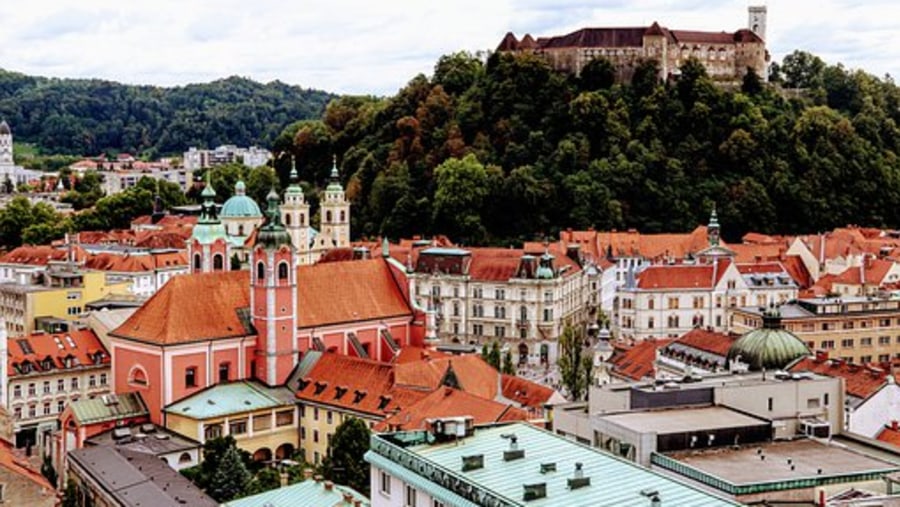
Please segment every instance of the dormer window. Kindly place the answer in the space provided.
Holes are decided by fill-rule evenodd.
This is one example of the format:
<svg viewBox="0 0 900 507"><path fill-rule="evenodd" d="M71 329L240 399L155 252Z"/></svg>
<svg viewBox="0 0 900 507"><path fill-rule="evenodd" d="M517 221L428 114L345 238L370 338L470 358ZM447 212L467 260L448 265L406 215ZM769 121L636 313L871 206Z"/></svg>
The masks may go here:
<svg viewBox="0 0 900 507"><path fill-rule="evenodd" d="M22 374L27 374L32 372L32 366L31 362L26 360L27 361L23 361L20 365L20 370Z"/></svg>
<svg viewBox="0 0 900 507"><path fill-rule="evenodd" d="M356 404L360 403L365 396L366 396L367 392L363 390L363 391L359 390L355 390L353 403Z"/></svg>
<svg viewBox="0 0 900 507"><path fill-rule="evenodd" d="M393 398L390 396L383 395L379 397L379 401L378 410L385 410L385 409L391 400Z"/></svg>
<svg viewBox="0 0 900 507"><path fill-rule="evenodd" d="M311 381L308 379L299 379L298 382L298 391L302 391L309 385Z"/></svg>
<svg viewBox="0 0 900 507"><path fill-rule="evenodd" d="M99 351L94 354L93 359L95 365L97 365L101 364L104 358L104 355L102 351Z"/></svg>
<svg viewBox="0 0 900 507"><path fill-rule="evenodd" d="M324 391L328 384L327 382L321 382L317 381L315 384L315 389L314 394L317 395L321 394Z"/></svg>
<svg viewBox="0 0 900 507"><path fill-rule="evenodd" d="M41 366L44 371L48 371L53 369L54 365L53 359L49 357L48 357L43 360L43 361Z"/></svg>
<svg viewBox="0 0 900 507"><path fill-rule="evenodd" d="M341 399L344 394L348 391L348 388L344 386L339 386L337 387L336 388L335 399L337 400Z"/></svg>

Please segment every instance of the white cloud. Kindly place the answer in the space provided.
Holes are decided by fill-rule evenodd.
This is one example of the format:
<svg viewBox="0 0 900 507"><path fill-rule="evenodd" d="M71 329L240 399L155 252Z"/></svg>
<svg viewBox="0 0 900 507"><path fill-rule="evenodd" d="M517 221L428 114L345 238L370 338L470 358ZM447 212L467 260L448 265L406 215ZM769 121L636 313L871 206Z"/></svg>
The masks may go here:
<svg viewBox="0 0 900 507"><path fill-rule="evenodd" d="M391 94L419 73L430 73L438 56L452 51L493 49L506 31L550 36L585 26L641 26L657 21L671 28L731 31L747 24L746 0L596 0L459 0L455 2L334 0L327 2L160 0L83 0L74 7L66 0L33 0L25 2L0 2L0 19L4 19L4 29L0 34L0 60L4 68L30 73L63 77L99 77L135 83L182 84L239 74L263 81L276 80L338 92ZM847 0L769 0L768 47L776 60L795 49L806 49L828 60L879 74L900 72L900 48L893 43L900 6L891 0L871 0L861 4Z"/></svg>

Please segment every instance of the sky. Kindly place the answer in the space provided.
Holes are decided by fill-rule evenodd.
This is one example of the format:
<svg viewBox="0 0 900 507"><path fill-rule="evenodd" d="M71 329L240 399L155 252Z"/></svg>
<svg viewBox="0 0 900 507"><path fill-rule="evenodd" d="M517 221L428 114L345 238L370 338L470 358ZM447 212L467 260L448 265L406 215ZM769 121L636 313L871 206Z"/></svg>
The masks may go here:
<svg viewBox="0 0 900 507"><path fill-rule="evenodd" d="M420 0L215 0L0 0L0 68L31 74L55 77L101 78L136 84L177 85L237 75L265 82L275 80L337 93L391 95L419 73L430 75L439 56L461 50L493 50L507 31L538 36L560 35L587 26L645 26L657 21L668 28L729 31L748 26L747 0L461 0L450 1ZM795 49L807 50L829 62L862 69L879 76L900 74L900 47L893 38L900 30L900 0L768 0L767 47L776 62Z"/></svg>

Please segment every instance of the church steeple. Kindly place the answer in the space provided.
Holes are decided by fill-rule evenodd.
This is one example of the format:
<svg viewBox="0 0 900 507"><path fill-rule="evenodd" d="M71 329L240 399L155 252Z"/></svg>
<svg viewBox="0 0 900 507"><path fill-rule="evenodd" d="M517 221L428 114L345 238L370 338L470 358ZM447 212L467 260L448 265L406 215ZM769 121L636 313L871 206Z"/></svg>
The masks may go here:
<svg viewBox="0 0 900 507"><path fill-rule="evenodd" d="M710 247L718 246L720 242L720 229L716 209L715 203L714 202L712 209L708 226L708 239Z"/></svg>
<svg viewBox="0 0 900 507"><path fill-rule="evenodd" d="M211 183L210 172L208 170L206 185L201 194L203 200L200 217L192 232L188 245L188 252L192 267L192 272L225 271L229 269L229 261L231 257L231 246L227 239L227 231L218 216L218 211L214 200L216 193Z"/></svg>
<svg viewBox="0 0 900 507"><path fill-rule="evenodd" d="M335 156L333 160L329 183L326 188L324 197L321 207L321 215L320 234L317 240L319 248L325 250L336 247L349 247L350 228L350 205L346 198L345 192L340 180L340 176Z"/></svg>

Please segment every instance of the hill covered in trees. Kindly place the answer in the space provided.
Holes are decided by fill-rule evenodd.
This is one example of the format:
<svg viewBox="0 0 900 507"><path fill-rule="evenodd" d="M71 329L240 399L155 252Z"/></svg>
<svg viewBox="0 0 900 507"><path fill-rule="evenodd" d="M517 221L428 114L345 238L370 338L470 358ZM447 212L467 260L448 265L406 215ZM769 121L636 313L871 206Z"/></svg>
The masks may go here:
<svg viewBox="0 0 900 507"><path fill-rule="evenodd" d="M37 77L0 70L0 117L11 124L16 141L36 144L44 153L82 155L91 155L103 152L127 152L152 156L182 153L189 146L212 147L227 143L242 145L269 145L291 121L320 116L325 105L334 96L325 92L288 85L277 81L265 84L236 76L208 83L166 88L162 87L126 85L102 80L62 79Z"/></svg>
<svg viewBox="0 0 900 507"><path fill-rule="evenodd" d="M655 62L641 63L631 85L614 84L609 62L595 59L577 79L552 71L538 56L494 54L485 61L464 52L445 56L436 63L433 77L417 76L391 98L345 96L331 101L321 119L294 123L276 140L275 149L294 149L304 179L318 186L325 185L332 152L341 154L342 175L353 204L354 235L401 237L413 234L446 233L460 242L505 244L544 234L553 235L561 228L637 228L645 232L688 230L706 221L715 202L726 238L734 240L749 230L780 233L819 231L846 224L900 226L900 129L900 90L891 80L825 63L808 53L796 52L775 67L774 85L764 84L751 73L740 87L729 89L713 84L698 61L685 62L677 82L660 83ZM283 180L287 173L287 161L277 167Z"/></svg>

